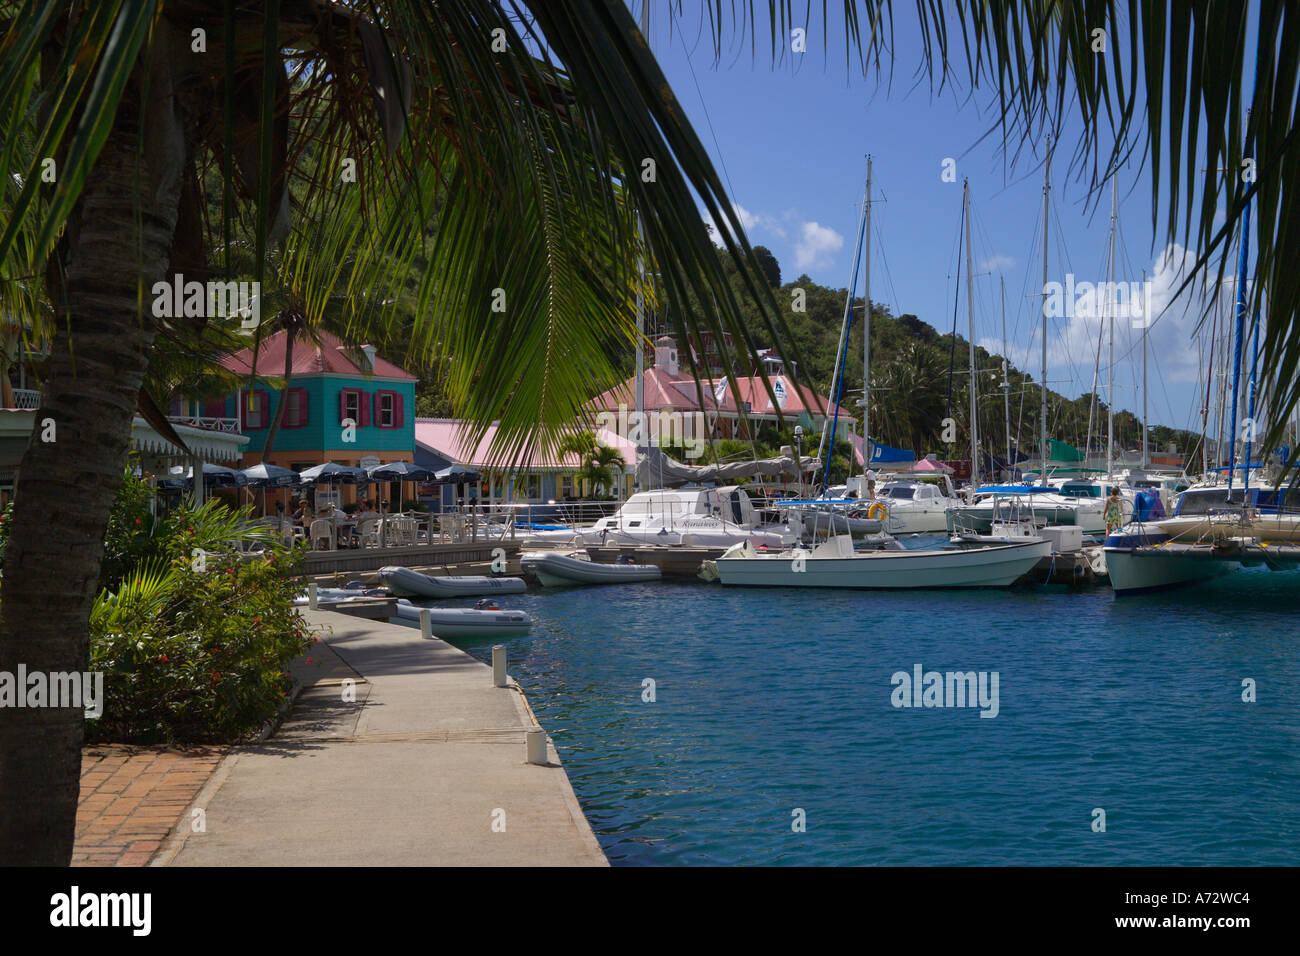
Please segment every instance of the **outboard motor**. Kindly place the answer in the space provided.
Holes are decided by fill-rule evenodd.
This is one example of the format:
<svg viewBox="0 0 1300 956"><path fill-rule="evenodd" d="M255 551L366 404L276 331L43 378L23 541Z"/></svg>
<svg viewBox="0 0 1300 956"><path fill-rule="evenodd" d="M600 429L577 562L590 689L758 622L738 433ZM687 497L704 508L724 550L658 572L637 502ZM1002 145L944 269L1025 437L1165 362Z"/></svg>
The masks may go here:
<svg viewBox="0 0 1300 956"><path fill-rule="evenodd" d="M493 598L484 598L476 602L475 607L478 610L499 610L499 607Z"/></svg>

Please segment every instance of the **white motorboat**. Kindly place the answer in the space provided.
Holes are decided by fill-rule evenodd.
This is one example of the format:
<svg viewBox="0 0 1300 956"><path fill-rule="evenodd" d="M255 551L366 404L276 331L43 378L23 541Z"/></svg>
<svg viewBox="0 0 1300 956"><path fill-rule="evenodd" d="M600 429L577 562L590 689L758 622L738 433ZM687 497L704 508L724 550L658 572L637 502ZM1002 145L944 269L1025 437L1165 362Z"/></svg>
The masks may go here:
<svg viewBox="0 0 1300 956"><path fill-rule="evenodd" d="M661 580L661 568L654 565L608 563L594 562L583 552L564 553L556 552L525 552L521 558L521 565L524 570L535 574L543 585L551 587L588 584L629 583Z"/></svg>
<svg viewBox="0 0 1300 956"><path fill-rule="evenodd" d="M1106 499L1086 497L1067 497L1052 487L1007 485L1003 486L985 486L977 489L975 502L948 509L948 531L956 534L959 518L965 527L972 527L980 533L987 533L993 519L996 500L999 496L1014 495L1028 496L1036 515L1052 525L1078 525L1085 534L1101 534L1105 531L1104 508Z"/></svg>
<svg viewBox="0 0 1300 956"><path fill-rule="evenodd" d="M959 506L963 503L947 476L939 477L942 485L927 481L902 479L886 482L879 491L879 496L886 504L888 512L885 528L892 534L918 534L941 533L947 530L946 510Z"/></svg>
<svg viewBox="0 0 1300 956"><path fill-rule="evenodd" d="M1006 587L1012 585L1052 552L1051 542L1042 540L972 549L908 550L895 546L873 551L854 551L852 537L840 535L829 539L811 550L795 549L764 553L747 543L735 546L714 562L723 585L886 589Z"/></svg>
<svg viewBox="0 0 1300 956"><path fill-rule="evenodd" d="M994 497L996 500L990 525L987 531L979 531L973 519L957 516L954 521L955 532L949 539L954 545L988 545L1005 544L1044 539L1039 530L1047 524L1046 519L1037 518L1029 501L1022 496Z"/></svg>
<svg viewBox="0 0 1300 956"><path fill-rule="evenodd" d="M398 596L428 598L479 597L526 592L527 586L523 579L514 577L464 576L428 576L405 567L387 566L378 570L379 578L387 585L393 594Z"/></svg>
<svg viewBox="0 0 1300 956"><path fill-rule="evenodd" d="M402 598L395 604L394 611L399 620L419 624L422 613L427 612L430 618L433 636L441 638L466 638L504 636L527 633L533 625L533 619L525 612L518 610L505 610L494 607L466 608L447 608L443 607L425 608L414 605Z"/></svg>
<svg viewBox="0 0 1300 956"><path fill-rule="evenodd" d="M815 541L828 536L847 534L856 537L878 534L883 530L888 511L885 504L870 500L862 501L855 499L828 499L781 501L777 506L787 517L787 521L792 527L795 519L800 520L806 535Z"/></svg>
<svg viewBox="0 0 1300 956"><path fill-rule="evenodd" d="M762 525L746 492L738 486L688 487L640 492L633 495L613 515L600 519L581 533L584 544L593 545L639 544L673 546L725 547L746 540L753 540L755 544L779 547L794 543L798 537L796 532L784 525Z"/></svg>

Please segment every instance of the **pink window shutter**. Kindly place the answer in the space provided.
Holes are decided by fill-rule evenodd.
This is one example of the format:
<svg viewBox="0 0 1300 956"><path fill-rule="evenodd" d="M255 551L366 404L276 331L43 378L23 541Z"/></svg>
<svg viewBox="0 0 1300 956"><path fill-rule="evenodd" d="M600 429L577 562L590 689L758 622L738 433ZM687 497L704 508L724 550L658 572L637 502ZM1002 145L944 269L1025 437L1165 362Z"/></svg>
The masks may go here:
<svg viewBox="0 0 1300 956"><path fill-rule="evenodd" d="M309 394L307 390L299 388L294 390L299 394L298 405L298 412L297 427L304 427L308 424L309 416Z"/></svg>
<svg viewBox="0 0 1300 956"><path fill-rule="evenodd" d="M347 410L347 400L350 390L346 389L340 392L340 405L339 418L340 424L348 417Z"/></svg>
<svg viewBox="0 0 1300 956"><path fill-rule="evenodd" d="M261 428L269 428L271 420L271 393L266 390L258 389L258 419Z"/></svg>
<svg viewBox="0 0 1300 956"><path fill-rule="evenodd" d="M394 392L393 405L394 410L393 415L393 428L399 428L404 426L404 396L400 393Z"/></svg>
<svg viewBox="0 0 1300 956"><path fill-rule="evenodd" d="M360 416L359 427L368 427L371 423L371 394L364 392L358 392L359 398Z"/></svg>
<svg viewBox="0 0 1300 956"><path fill-rule="evenodd" d="M227 404L225 398L219 400L204 402L203 409L203 417L220 418L226 417Z"/></svg>

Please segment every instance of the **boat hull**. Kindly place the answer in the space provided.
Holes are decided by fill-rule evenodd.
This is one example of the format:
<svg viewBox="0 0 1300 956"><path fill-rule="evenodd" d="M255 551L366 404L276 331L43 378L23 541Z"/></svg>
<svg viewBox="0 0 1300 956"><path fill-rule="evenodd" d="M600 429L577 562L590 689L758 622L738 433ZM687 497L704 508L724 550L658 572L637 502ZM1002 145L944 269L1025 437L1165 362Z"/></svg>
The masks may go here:
<svg viewBox="0 0 1300 956"><path fill-rule="evenodd" d="M1158 547L1135 548L1107 547L1103 549L1111 586L1116 594L1132 593L1155 590L1209 580L1235 570L1237 563L1210 556L1208 547L1205 554L1197 553L1191 554L1165 551Z"/></svg>
<svg viewBox="0 0 1300 956"><path fill-rule="evenodd" d="M526 592L527 585L521 578L511 577L463 576L446 576L436 577L425 575L405 567L387 566L378 570L379 577L394 595L408 597L433 598L466 597L482 597Z"/></svg>
<svg viewBox="0 0 1300 956"><path fill-rule="evenodd" d="M428 611L431 619L431 629L434 636L446 639L504 636L528 633L533 623L531 616L522 611L457 608L422 608L399 600L393 609L398 619L419 624L422 611Z"/></svg>
<svg viewBox="0 0 1300 956"><path fill-rule="evenodd" d="M1008 587L1026 575L1041 559L1050 555L1052 546L1046 540L967 550L919 551L884 551L837 557L803 556L801 571L797 559L788 552L778 556L744 556L720 557L715 563L722 584L730 586L768 586L867 589L927 589Z"/></svg>
<svg viewBox="0 0 1300 956"><path fill-rule="evenodd" d="M633 583L661 580L662 571L654 565L625 565L600 563L555 553L525 553L521 559L521 568L535 575L545 587L559 587L595 584Z"/></svg>

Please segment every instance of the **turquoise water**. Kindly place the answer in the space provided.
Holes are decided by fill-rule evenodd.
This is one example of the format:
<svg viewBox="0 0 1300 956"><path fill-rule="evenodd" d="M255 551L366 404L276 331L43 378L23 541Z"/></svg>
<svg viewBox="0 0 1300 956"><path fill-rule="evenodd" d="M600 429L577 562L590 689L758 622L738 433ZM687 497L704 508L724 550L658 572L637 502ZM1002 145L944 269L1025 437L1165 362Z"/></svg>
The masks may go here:
<svg viewBox="0 0 1300 956"><path fill-rule="evenodd" d="M610 861L617 865L745 864L810 865L869 864L1182 865L1300 864L1300 652L1295 625L1300 575L1245 570L1200 587L1116 600L1107 588L1078 592L1042 587L994 592L859 592L747 589L685 583L542 590L500 601L531 612L539 622L529 636L508 640L510 668L559 751L577 796ZM895 708L891 675L920 663L925 670L999 672L998 713L985 719L977 708ZM487 661L493 640L459 645ZM1244 678L1256 681L1258 703L1242 702ZM1106 832L1093 832L1094 808L1105 809ZM655 680L655 702L643 701L643 679ZM806 831L794 832L795 810L803 810Z"/></svg>

